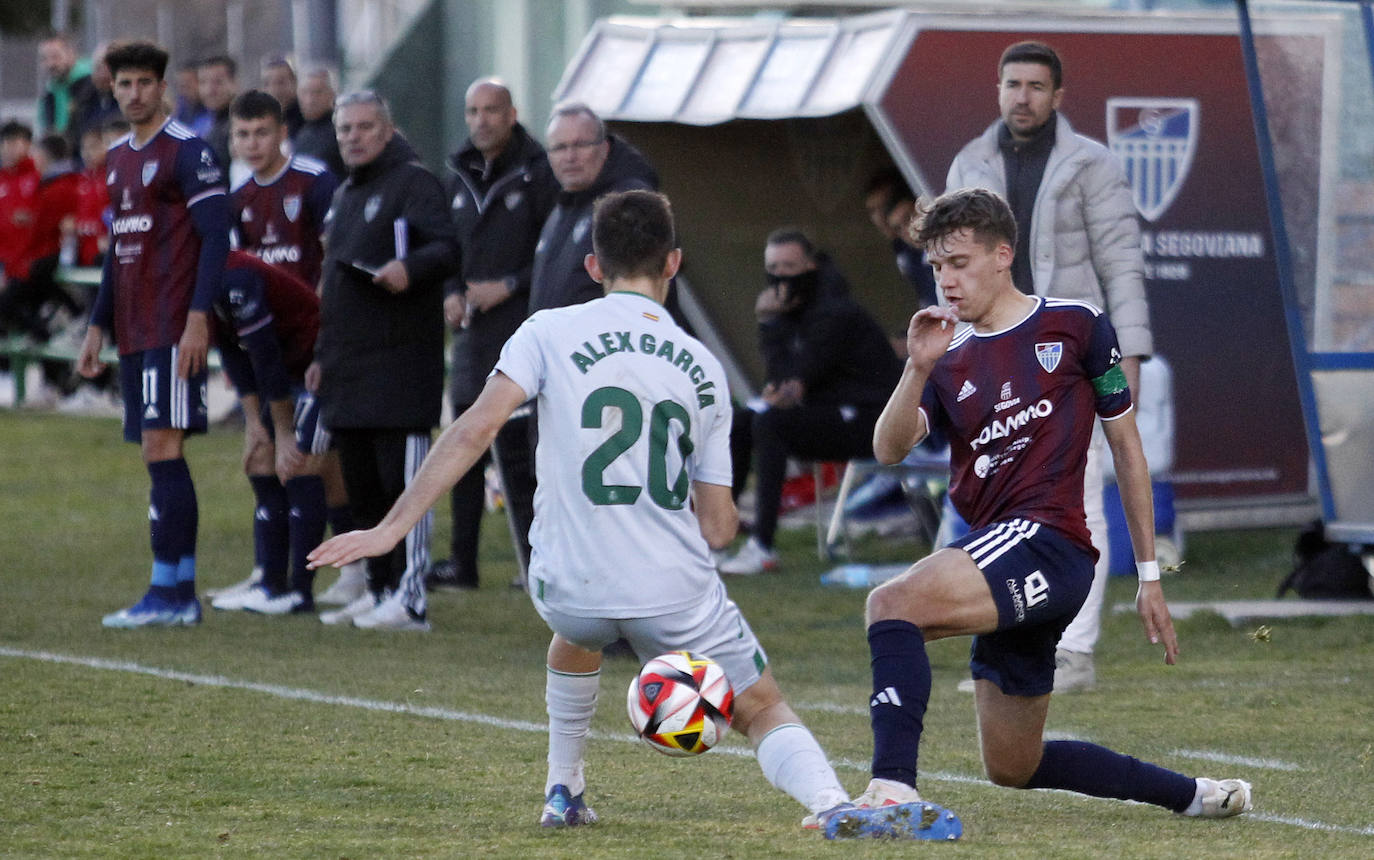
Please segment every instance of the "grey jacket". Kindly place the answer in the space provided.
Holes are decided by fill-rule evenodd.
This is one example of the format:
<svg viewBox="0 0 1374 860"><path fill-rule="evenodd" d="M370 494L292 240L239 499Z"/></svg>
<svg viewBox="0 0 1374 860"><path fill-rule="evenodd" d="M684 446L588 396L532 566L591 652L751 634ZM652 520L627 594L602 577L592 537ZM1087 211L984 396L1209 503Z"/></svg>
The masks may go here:
<svg viewBox="0 0 1374 860"><path fill-rule="evenodd" d="M1039 295L1087 301L1106 311L1116 331L1123 355L1148 357L1154 350L1144 285L1144 265L1137 212L1120 162L1106 146L1074 132L1066 118L1056 112L1056 138L1033 208L1030 247L1035 292ZM999 120L960 151L949 168L945 190L979 186L1006 196L1005 168L998 144Z"/></svg>

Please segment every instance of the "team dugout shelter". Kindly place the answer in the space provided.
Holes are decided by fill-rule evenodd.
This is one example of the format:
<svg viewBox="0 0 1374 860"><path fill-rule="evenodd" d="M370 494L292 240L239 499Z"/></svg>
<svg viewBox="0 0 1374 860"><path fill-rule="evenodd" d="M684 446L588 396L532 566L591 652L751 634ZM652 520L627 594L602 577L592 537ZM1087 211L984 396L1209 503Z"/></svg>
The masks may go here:
<svg viewBox="0 0 1374 860"><path fill-rule="evenodd" d="M1023 38L1047 41L1061 54L1065 69L1063 112L1076 131L1108 144L1123 161L1140 216L1155 349L1173 368L1176 435L1172 484L1185 528L1294 524L1321 515L1343 540L1374 542L1374 274L1374 78L1370 76L1369 3L1239 4L1234 14L1034 14L942 14L909 10L817 19L604 19L595 25L566 69L553 97L585 102L652 160L674 205L686 258L679 286L696 330L729 367L734 397L744 399L763 381L752 308L763 282L762 255L765 236L778 225L800 226L834 257L859 299L895 336L904 331L917 299L896 271L889 245L868 221L862 199L867 180L894 165L920 194L939 194L956 151L997 120L997 62L1004 47Z"/></svg>

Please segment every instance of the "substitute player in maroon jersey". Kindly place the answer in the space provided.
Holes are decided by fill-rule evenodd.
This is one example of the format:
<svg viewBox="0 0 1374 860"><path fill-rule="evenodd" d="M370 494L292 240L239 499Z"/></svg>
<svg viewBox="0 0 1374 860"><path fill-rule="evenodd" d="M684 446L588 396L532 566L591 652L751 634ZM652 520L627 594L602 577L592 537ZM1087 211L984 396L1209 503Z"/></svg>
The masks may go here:
<svg viewBox="0 0 1374 860"><path fill-rule="evenodd" d="M167 52L148 42L130 42L113 49L106 56L121 112L131 125L131 134L111 149L106 160L107 183L113 212L110 250L78 362L78 371L90 379L104 370L99 355L108 331L118 348L125 411L124 439L139 443L151 478L149 517L154 560L149 591L135 605L104 617L105 626L121 628L199 624L202 612L195 591L195 558L198 515L195 488L183 454L185 436L207 429L205 394L210 308L221 287L228 244L228 211L223 170L207 144L178 122L168 119L164 105Z"/></svg>
<svg viewBox="0 0 1374 860"><path fill-rule="evenodd" d="M871 592L866 609L873 681L870 715L875 740L871 783L854 808L829 817L827 838L880 835L916 838L950 838L945 816L933 820L915 788L918 746L932 683L925 641L972 634L971 665L984 767L993 783L1016 788L1050 788L1154 804L1178 813L1215 819L1250 809L1250 785L1240 780L1195 779L1087 742L1042 740L1054 678L1056 642L1087 596L1097 554L1089 538L1083 507L1084 471L1094 420L1101 417L1116 466L1140 575L1137 605L1149 642L1163 645L1166 663L1174 664L1179 650L1154 558L1151 485L1115 333L1106 315L1088 303L1025 295L1016 289L1011 274L1016 238L1015 218L1005 201L992 191L968 189L946 194L932 203L915 226L947 306L923 308L910 320L906 368L874 431L875 457L896 464L933 429L942 430L951 443L951 499L973 531Z"/></svg>
<svg viewBox="0 0 1374 860"><path fill-rule="evenodd" d="M313 571L306 567L306 553L323 539L326 516L324 483L319 475L329 437L319 424L317 402L304 388L303 377L312 360L319 326L319 299L311 285L243 251L229 252L223 290L214 305L217 323L215 337L225 371L240 397L245 419L244 467L255 494L254 533L255 560L262 572L260 581L247 588L214 595L212 607L278 615L313 611Z"/></svg>
<svg viewBox="0 0 1374 860"><path fill-rule="evenodd" d="M288 135L280 104L270 94L252 89L236 98L231 108L231 136L236 154L252 169L252 176L231 193L231 212L241 248L318 288L323 254L321 241L325 217L338 181L319 161L303 156L286 157L281 148Z"/></svg>

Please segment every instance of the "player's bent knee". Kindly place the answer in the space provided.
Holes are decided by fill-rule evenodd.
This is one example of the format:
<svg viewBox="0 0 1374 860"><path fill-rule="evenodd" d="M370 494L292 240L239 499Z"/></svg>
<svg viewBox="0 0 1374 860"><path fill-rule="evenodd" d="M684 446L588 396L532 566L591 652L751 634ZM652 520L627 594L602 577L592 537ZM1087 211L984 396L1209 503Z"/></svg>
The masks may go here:
<svg viewBox="0 0 1374 860"><path fill-rule="evenodd" d="M924 629L929 624L938 620L921 611L934 605L925 596L927 584L917 570L910 570L904 574L882 584L869 593L866 603L866 614L867 624L888 620L904 620Z"/></svg>
<svg viewBox="0 0 1374 860"><path fill-rule="evenodd" d="M1034 773L1034 766L1028 769L1023 765L1008 763L997 763L984 761L985 773L990 782L998 786L1021 789L1026 787Z"/></svg>

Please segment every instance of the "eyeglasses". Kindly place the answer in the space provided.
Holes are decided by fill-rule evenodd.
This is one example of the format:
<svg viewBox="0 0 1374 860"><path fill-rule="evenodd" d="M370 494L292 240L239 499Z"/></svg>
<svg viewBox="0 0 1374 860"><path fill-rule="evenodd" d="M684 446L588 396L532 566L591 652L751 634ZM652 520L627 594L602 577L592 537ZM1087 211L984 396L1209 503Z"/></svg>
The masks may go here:
<svg viewBox="0 0 1374 860"><path fill-rule="evenodd" d="M604 137L593 140L572 141L564 144L557 144L547 147L547 155L554 156L573 150L580 151L588 149L598 145L604 142Z"/></svg>

